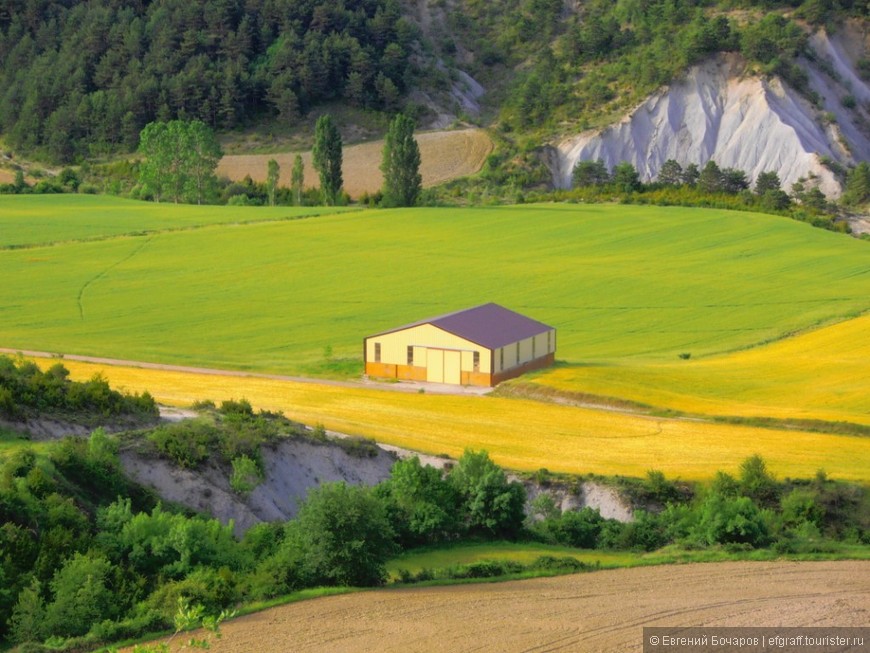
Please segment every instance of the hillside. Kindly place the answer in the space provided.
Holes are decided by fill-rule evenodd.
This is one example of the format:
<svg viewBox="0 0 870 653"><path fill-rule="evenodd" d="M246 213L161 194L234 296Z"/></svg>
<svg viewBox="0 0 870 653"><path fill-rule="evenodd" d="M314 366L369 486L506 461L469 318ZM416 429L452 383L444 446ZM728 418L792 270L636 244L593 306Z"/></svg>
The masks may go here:
<svg viewBox="0 0 870 653"><path fill-rule="evenodd" d="M84 379L99 371L122 387L159 392L161 401L184 406L205 397L220 401L242 394L259 408L284 411L298 420L432 454L459 455L468 443L490 450L500 463L512 468L643 475L651 467L687 478L707 478L718 463L736 466L745 456L761 452L781 475L813 474L820 466L840 478L865 479L868 471L862 461L870 397L863 368L868 352L867 244L777 216L692 208L612 205L544 204L507 207L345 211L302 218L307 208L199 207L69 195L0 197L0 223L11 244L0 251L1 303L19 308L1 315L0 340L8 347L260 373L257 377L67 364ZM494 300L558 328L557 367L538 376L536 382L561 392L598 395L576 406L500 397L443 397L431 392L387 392L382 384L360 382L362 336L425 317ZM628 413L607 410L609 396L648 406ZM266 373L342 380L341 386L266 377ZM672 419L660 416L667 410L685 413Z"/></svg>
<svg viewBox="0 0 870 653"><path fill-rule="evenodd" d="M839 194L847 168L870 157L867 14L862 3L779 2L697 3L690 0L610 3L588 0L567 4L545 0L502 0L498 3L358 0L337 6L321 1L304 4L230 1L216 7L203 2L142 2L119 9L111 2L18 2L29 10L0 13L0 132L10 150L59 164L131 152L143 126L154 119L198 118L225 134L257 132L260 151L281 153L283 142L309 143L312 118L326 110L341 113L344 133L377 136L370 127L399 110L412 114L422 130L472 122L495 130L499 157L489 160L491 195L513 188L567 187L574 162L601 157L610 168L622 161L632 162L645 180L654 179L665 159L702 166L709 160L745 171L751 184L760 172L777 172L786 192L797 179L818 175L817 184L831 199ZM226 169L260 175L259 165L226 161ZM480 165L458 166L447 177L475 172ZM352 190L372 193L373 180Z"/></svg>
<svg viewBox="0 0 870 653"><path fill-rule="evenodd" d="M311 219L287 219L305 214L306 208L221 207L217 210L82 196L0 197L0 206L23 210L0 214L0 222L14 243L43 237L42 246L0 250L0 302L20 308L0 315L2 346L138 360L318 376L359 373L359 367L341 367L343 359L358 360L361 337L414 319L491 301L520 310L559 328L559 359L568 361L673 360L685 350L697 357L751 346L824 322L867 310L867 244L771 215L680 208L564 205L454 209L431 208L343 212ZM57 227L29 230L27 215ZM95 228L89 210L113 217ZM495 260L480 256L481 250L505 253ZM64 233L66 242L53 247L54 233Z"/></svg>
<svg viewBox="0 0 870 653"><path fill-rule="evenodd" d="M855 21L830 37L824 29L814 34L800 65L809 77L809 93L816 99L815 103L778 77L758 76L740 55L722 56L693 67L686 76L648 98L626 118L604 129L589 131L559 142L554 149L553 168L556 186L571 187L571 173L577 161L600 159L610 168L625 160L633 164L645 182L657 179L663 163L671 158L684 166L691 163L701 166L713 158L720 166L744 170L751 183L764 171L776 171L785 189L802 179L814 178L819 189L828 197L838 197L843 179L836 172L870 157L870 84L856 74L857 60L848 50L865 52L866 40L863 31Z"/></svg>

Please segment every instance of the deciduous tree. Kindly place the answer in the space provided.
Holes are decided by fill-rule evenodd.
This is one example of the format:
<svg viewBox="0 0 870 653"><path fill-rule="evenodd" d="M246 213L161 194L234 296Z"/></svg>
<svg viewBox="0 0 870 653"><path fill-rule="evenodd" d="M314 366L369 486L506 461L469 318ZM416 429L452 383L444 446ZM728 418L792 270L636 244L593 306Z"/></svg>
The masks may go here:
<svg viewBox="0 0 870 653"><path fill-rule="evenodd" d="M470 533L511 537L518 533L524 520L524 506L526 494L523 486L517 482L509 482L503 470L490 459L486 451L475 452L467 449L447 478L457 490L462 500L461 514Z"/></svg>
<svg viewBox="0 0 870 653"><path fill-rule="evenodd" d="M395 463L391 471L390 478L378 487L377 492L384 500L400 544L407 547L436 542L456 535L458 526L456 516L459 498L454 486L446 481L440 470L420 463L419 458L415 457Z"/></svg>
<svg viewBox="0 0 870 653"><path fill-rule="evenodd" d="M166 195L177 203L185 199L201 203L206 200L216 181L214 173L222 153L213 131L200 121L188 121L175 120L167 122L151 122L141 131L139 151L145 158L140 167L139 183L150 192L158 202Z"/></svg>
<svg viewBox="0 0 870 653"><path fill-rule="evenodd" d="M301 508L293 529L290 546L297 545L302 551L303 565L314 581L325 584L359 586L382 585L386 579L385 563L394 549L393 534L382 503L371 489L340 483L324 483L310 492Z"/></svg>

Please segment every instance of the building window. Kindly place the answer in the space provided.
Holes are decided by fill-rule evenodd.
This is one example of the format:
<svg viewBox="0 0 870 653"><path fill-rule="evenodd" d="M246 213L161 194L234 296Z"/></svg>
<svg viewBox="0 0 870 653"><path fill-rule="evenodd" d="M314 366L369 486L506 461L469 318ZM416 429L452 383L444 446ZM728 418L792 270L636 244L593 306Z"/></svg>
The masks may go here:
<svg viewBox="0 0 870 653"><path fill-rule="evenodd" d="M520 343L519 340L516 344L516 365L520 365Z"/></svg>
<svg viewBox="0 0 870 653"><path fill-rule="evenodd" d="M536 355L536 337L532 337L532 359L535 359Z"/></svg>
<svg viewBox="0 0 870 653"><path fill-rule="evenodd" d="M473 371L475 372L479 372L480 370L480 353L476 351L474 352L473 353Z"/></svg>
<svg viewBox="0 0 870 653"><path fill-rule="evenodd" d="M499 368L500 370L504 370L504 348L499 349L500 355L500 364Z"/></svg>
<svg viewBox="0 0 870 653"><path fill-rule="evenodd" d="M552 351L551 342L551 338L552 332L548 330L547 335L547 353L549 353Z"/></svg>
<svg viewBox="0 0 870 653"><path fill-rule="evenodd" d="M379 343L375 343L374 346L374 356L375 362L381 362L381 344Z"/></svg>
<svg viewBox="0 0 870 653"><path fill-rule="evenodd" d="M407 365L409 366L413 366L414 362L414 347L410 345L408 346L407 347Z"/></svg>

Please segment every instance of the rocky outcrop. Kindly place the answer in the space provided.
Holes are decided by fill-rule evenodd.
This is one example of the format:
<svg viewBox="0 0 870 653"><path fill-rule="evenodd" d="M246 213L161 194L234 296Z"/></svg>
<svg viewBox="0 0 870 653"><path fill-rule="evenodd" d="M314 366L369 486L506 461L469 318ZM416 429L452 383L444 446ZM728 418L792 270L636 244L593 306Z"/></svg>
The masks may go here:
<svg viewBox="0 0 870 653"><path fill-rule="evenodd" d="M531 505L534 499L543 494L549 495L554 501L555 506L563 512L571 510L579 510L586 507L597 509L602 516L607 519L613 519L625 523L633 521L633 509L630 501L623 497L616 488L594 481L585 481L573 487L556 484L544 486L529 482L524 483L527 494L527 510Z"/></svg>
<svg viewBox="0 0 870 653"><path fill-rule="evenodd" d="M341 481L356 485L374 485L388 478L393 464L397 459L417 455L410 451L379 444L375 455L355 456L337 444L328 442L318 443L297 438L289 438L266 446L262 450L265 478L248 496L243 497L233 491L229 482L229 470L210 460L195 470L182 469L167 460L129 448L121 452L121 463L128 476L138 483L152 490L163 499L212 516L226 525L232 521L235 534L240 536L257 523L268 521L286 521L294 517L309 490L327 482ZM556 484L544 486L526 480L525 485L529 501L543 493L550 494L561 510L572 510L588 506L599 509L603 517L626 521L632 521L632 506L613 488L594 481L587 481L573 488ZM443 468L455 462L445 458L420 455L422 464ZM341 436L330 431L332 438Z"/></svg>
<svg viewBox="0 0 870 653"><path fill-rule="evenodd" d="M121 461L125 471L134 481L153 490L163 499L213 516L225 524L233 521L235 534L240 535L256 524L265 521L285 521L294 517L308 490L327 482L341 481L359 485L373 485L387 478L396 458L391 453L381 450L374 456L356 457L337 445L310 442L302 439L295 438L264 446L263 455L265 478L248 496L242 497L233 491L229 482L229 471L210 460L197 470L180 469L169 461L129 450L121 452Z"/></svg>
<svg viewBox="0 0 870 653"><path fill-rule="evenodd" d="M610 169L624 160L634 164L644 182L655 179L663 162L672 158L684 166L693 162L701 167L711 158L722 168L734 167L745 171L752 182L760 172L776 170L786 191L801 177L817 176L820 189L831 198L841 194L841 182L823 162L824 158L847 165L870 157L867 105L870 100L870 86L855 73L856 52L846 48L859 37L845 30L833 38L821 31L810 40L816 54L813 61L804 61L811 89L817 93L821 106L816 106L778 79L747 74L745 64L737 55L721 56L691 69L684 78L652 96L620 122L602 130L587 131L559 142L548 155L556 187L570 188L572 171L577 161L602 159ZM855 100L846 102L842 100L849 94Z"/></svg>

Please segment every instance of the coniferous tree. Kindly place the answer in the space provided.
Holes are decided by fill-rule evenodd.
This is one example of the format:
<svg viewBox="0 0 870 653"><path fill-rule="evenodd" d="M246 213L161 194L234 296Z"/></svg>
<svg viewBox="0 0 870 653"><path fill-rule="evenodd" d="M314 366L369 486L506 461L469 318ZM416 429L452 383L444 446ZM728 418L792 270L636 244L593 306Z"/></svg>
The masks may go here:
<svg viewBox="0 0 870 653"><path fill-rule="evenodd" d="M721 188L723 192L734 194L739 193L740 191L748 189L749 185L745 172L739 169L733 168L726 168L721 171Z"/></svg>
<svg viewBox="0 0 870 653"><path fill-rule="evenodd" d="M611 181L618 190L626 193L640 190L642 185L639 178L639 175L634 165L629 162L623 161L616 165L614 168Z"/></svg>
<svg viewBox="0 0 870 653"><path fill-rule="evenodd" d="M420 173L420 154L419 147L413 136L414 122L409 116L399 114L391 123L385 139L381 169L384 175L384 205L393 207L414 206L422 188L422 177Z"/></svg>
<svg viewBox="0 0 870 653"><path fill-rule="evenodd" d="M718 165L711 159L705 165L698 178L698 184L701 190L706 193L713 193L722 192L723 186L723 179L722 172Z"/></svg>
<svg viewBox="0 0 870 653"><path fill-rule="evenodd" d="M342 139L340 133L329 113L318 118L315 128L313 153L313 164L319 175L322 199L326 205L335 205L338 201L343 184L342 173Z"/></svg>
<svg viewBox="0 0 870 653"><path fill-rule="evenodd" d="M778 174L774 171L766 171L760 173L756 179L755 186L755 193L760 196L762 196L769 191L781 189L781 182Z"/></svg>
<svg viewBox="0 0 870 653"><path fill-rule="evenodd" d="M669 159L663 163L658 175L658 181L664 185L673 186L679 186L683 181L683 174L684 172L682 167L675 159Z"/></svg>
<svg viewBox="0 0 870 653"><path fill-rule="evenodd" d="M843 194L843 202L849 205L858 205L870 200L870 165L866 162L861 162L849 173L846 182L845 190Z"/></svg>
<svg viewBox="0 0 870 653"><path fill-rule="evenodd" d="M603 185L609 181L610 175L603 160L599 158L595 161L578 161L574 168L572 175L573 182L576 187L585 187Z"/></svg>
<svg viewBox="0 0 870 653"><path fill-rule="evenodd" d="M681 178L682 183L687 186L693 186L698 183L700 172L697 164L690 163L683 170Z"/></svg>

